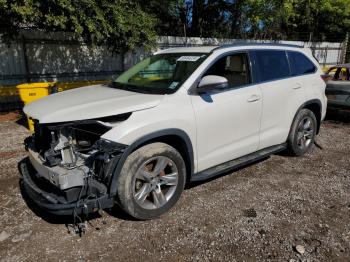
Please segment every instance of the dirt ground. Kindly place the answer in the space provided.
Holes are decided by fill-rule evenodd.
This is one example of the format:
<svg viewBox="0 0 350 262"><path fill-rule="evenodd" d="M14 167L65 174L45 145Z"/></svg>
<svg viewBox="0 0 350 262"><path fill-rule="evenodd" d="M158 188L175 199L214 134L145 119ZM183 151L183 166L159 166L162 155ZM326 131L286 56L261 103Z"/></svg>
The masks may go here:
<svg viewBox="0 0 350 262"><path fill-rule="evenodd" d="M317 140L323 149L316 147L309 154L298 158L275 155L265 160L208 182L191 186L185 190L178 204L168 213L156 220L143 222L131 220L116 209L104 213L100 216L90 220L86 234L81 237L74 233L69 233L63 221L46 217L42 218L28 208L21 195L18 184L19 178L17 163L26 156L22 143L28 132L23 126L15 122L12 116L8 118L2 117L0 128L0 261L78 260L87 261L157 261L161 260L176 261L350 261L350 131L349 116L340 117L340 121L328 120L323 123L320 135Z"/></svg>

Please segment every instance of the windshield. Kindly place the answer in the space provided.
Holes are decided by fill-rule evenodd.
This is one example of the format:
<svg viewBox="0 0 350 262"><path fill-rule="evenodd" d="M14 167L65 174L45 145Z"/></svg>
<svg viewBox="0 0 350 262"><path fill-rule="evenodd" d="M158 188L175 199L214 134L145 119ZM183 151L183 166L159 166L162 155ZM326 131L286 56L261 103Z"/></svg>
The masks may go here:
<svg viewBox="0 0 350 262"><path fill-rule="evenodd" d="M145 59L132 67L123 73L112 82L111 87L116 88L143 93L160 94L167 94L174 93L187 79L204 60L209 55L204 53L169 53L165 54L158 54Z"/></svg>

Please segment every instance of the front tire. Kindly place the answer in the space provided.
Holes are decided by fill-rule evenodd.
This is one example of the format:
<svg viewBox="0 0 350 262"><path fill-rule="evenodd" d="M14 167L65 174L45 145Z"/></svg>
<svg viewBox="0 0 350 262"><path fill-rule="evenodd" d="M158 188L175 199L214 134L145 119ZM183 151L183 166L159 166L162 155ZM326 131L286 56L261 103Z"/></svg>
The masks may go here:
<svg viewBox="0 0 350 262"><path fill-rule="evenodd" d="M178 200L184 188L186 175L186 169L184 161L179 152L172 147L164 143L157 142L143 146L130 154L125 162L118 179L118 188L117 199L123 210L134 218L142 220L152 219L158 217L173 207Z"/></svg>
<svg viewBox="0 0 350 262"><path fill-rule="evenodd" d="M288 148L288 154L295 156L299 156L303 155L309 151L314 143L316 135L317 121L315 115L311 110L307 109L301 109L298 113L293 122L287 142Z"/></svg>

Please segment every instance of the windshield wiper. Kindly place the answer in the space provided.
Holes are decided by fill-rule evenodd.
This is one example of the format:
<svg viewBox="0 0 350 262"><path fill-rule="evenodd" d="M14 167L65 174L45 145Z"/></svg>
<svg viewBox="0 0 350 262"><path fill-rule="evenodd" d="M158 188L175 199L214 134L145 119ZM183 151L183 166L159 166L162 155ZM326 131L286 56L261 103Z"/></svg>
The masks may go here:
<svg viewBox="0 0 350 262"><path fill-rule="evenodd" d="M110 87L119 89L128 91L140 93L147 94L164 94L160 92L154 92L147 87L145 86L138 86L126 84L122 84L118 82L112 81Z"/></svg>
<svg viewBox="0 0 350 262"><path fill-rule="evenodd" d="M154 88L146 86L138 86L134 85L124 84L117 82L113 82L115 81L111 82L110 87L128 91L140 93L145 94L155 94L160 95L169 94L170 89L162 89Z"/></svg>

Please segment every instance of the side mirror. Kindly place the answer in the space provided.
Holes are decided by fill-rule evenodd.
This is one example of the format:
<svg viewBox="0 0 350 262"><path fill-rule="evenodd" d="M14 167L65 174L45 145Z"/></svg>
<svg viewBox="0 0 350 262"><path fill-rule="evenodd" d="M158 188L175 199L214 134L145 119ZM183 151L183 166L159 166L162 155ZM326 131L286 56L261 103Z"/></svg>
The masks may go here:
<svg viewBox="0 0 350 262"><path fill-rule="evenodd" d="M206 75L208 76L204 76L199 83L197 89L196 89L198 93L205 93L212 90L223 89L227 88L228 86L228 82L227 78L216 75Z"/></svg>

